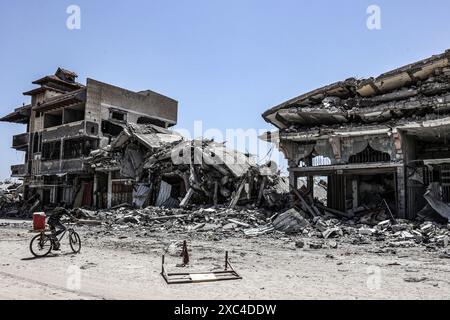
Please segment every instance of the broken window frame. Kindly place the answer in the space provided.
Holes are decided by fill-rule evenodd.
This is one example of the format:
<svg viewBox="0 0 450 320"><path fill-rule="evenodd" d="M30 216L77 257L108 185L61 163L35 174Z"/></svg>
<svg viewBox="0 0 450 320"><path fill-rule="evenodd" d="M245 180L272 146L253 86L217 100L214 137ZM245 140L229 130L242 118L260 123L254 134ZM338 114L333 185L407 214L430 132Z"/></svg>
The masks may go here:
<svg viewBox="0 0 450 320"><path fill-rule="evenodd" d="M113 121L122 122L127 122L127 117L128 113L127 112L115 109L110 109L110 112L109 119ZM120 117L117 117L118 116Z"/></svg>

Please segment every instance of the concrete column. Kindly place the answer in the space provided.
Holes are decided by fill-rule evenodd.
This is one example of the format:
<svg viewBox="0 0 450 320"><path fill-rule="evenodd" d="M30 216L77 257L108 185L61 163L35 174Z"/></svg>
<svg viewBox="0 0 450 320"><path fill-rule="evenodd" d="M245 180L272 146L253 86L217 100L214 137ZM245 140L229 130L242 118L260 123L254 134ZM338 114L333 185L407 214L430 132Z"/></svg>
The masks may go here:
<svg viewBox="0 0 450 320"><path fill-rule="evenodd" d="M403 216L409 219L413 219L416 218L416 209L422 209L420 208L415 208L414 199L416 195L411 186L412 182L407 178L408 174L408 170L406 166L412 161L417 160L416 151L416 138L407 134L407 133L399 130L400 138L399 140L402 148L403 163L406 165L401 170L397 170L397 177L398 203L399 216ZM404 187L403 196L401 191Z"/></svg>
<svg viewBox="0 0 450 320"><path fill-rule="evenodd" d="M358 181L356 178L352 180L352 189L353 205L353 209L356 209L358 206L359 201L358 196Z"/></svg>
<svg viewBox="0 0 450 320"><path fill-rule="evenodd" d="M29 198L30 193L30 189L28 184L25 184L26 183L30 183L28 182L24 182L24 188L23 196L24 200L28 200Z"/></svg>
<svg viewBox="0 0 450 320"><path fill-rule="evenodd" d="M51 186L50 193L50 200L54 205L56 202L56 188L54 185L52 188Z"/></svg>
<svg viewBox="0 0 450 320"><path fill-rule="evenodd" d="M295 173L296 172L289 172L289 182L290 186L294 187L296 189L298 188L297 181L297 177Z"/></svg>
<svg viewBox="0 0 450 320"><path fill-rule="evenodd" d="M59 162L60 166L60 172L62 169L62 162L64 154L63 149L64 151L64 140L65 139L61 138L60 143L60 158L59 156L60 160Z"/></svg>
<svg viewBox="0 0 450 320"><path fill-rule="evenodd" d="M112 173L111 170L108 174L107 195L107 208L111 208L112 206Z"/></svg>
<svg viewBox="0 0 450 320"><path fill-rule="evenodd" d="M406 192L405 171L405 167L403 166L397 168L396 178L397 190L397 203L398 217L403 219L407 218L406 205Z"/></svg>
<svg viewBox="0 0 450 320"><path fill-rule="evenodd" d="M314 176L308 176L307 179L307 188L313 198L314 198ZM310 156L309 156L305 158L305 162L308 167L312 167L313 165L313 158L311 154Z"/></svg>
<svg viewBox="0 0 450 320"><path fill-rule="evenodd" d="M93 189L93 206L96 208L98 204L98 176L95 172L94 176Z"/></svg>

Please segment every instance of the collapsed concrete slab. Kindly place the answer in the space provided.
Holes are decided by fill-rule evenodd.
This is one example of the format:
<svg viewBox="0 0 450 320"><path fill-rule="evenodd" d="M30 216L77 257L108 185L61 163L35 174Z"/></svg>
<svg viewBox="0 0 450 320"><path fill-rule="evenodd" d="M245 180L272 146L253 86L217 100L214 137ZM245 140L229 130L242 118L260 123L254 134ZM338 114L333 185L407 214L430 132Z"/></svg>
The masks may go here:
<svg viewBox="0 0 450 320"><path fill-rule="evenodd" d="M238 205L247 205L272 207L285 206L288 202L284 201L288 195L288 186L287 179L279 176L275 164L271 162L265 165L257 165L252 157L227 147L223 144L210 140L199 140L187 141L176 133L156 126L129 124L112 144L103 150L91 153L91 157L88 161L96 176L104 176L108 182L106 208L125 203L131 203L140 208L150 205L169 207L185 207L192 204L203 205L227 205L232 208Z"/></svg>

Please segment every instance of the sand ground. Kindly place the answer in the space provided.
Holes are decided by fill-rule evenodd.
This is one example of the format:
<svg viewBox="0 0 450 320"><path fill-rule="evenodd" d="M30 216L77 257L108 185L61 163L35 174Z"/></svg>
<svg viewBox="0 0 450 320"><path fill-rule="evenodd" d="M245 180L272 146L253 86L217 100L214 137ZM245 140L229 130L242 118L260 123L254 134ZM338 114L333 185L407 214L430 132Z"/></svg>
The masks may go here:
<svg viewBox="0 0 450 320"><path fill-rule="evenodd" d="M105 231L103 227L81 227L77 229L82 238L83 246L81 254L72 254L66 238L61 251L46 258L34 259L29 250L29 242L34 234L30 233L31 223L27 221L0 220L0 299L205 299L405 299L448 299L450 295L450 260L440 258L438 252L428 252L423 248L403 248L394 250L381 250L374 244L359 245L340 243L338 249L301 249L295 247L295 237L262 236L255 238L246 238L240 236L209 240L201 233L171 234L163 231L149 233L144 230ZM167 285L161 276L161 257L166 247L174 240L188 240L192 264L188 270L204 270L219 269L223 266L224 252L228 250L235 269L241 274L242 280L207 283ZM171 271L184 271L175 266L182 261L180 257L166 256L167 266Z"/></svg>

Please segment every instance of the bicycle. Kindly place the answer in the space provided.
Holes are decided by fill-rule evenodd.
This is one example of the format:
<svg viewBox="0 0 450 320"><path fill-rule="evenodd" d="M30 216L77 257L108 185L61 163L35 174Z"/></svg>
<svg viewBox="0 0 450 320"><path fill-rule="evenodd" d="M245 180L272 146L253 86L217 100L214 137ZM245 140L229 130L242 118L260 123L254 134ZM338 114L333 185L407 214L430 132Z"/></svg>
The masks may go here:
<svg viewBox="0 0 450 320"><path fill-rule="evenodd" d="M51 252L55 245L54 237L52 236L52 232L49 229L43 230L39 234L32 238L30 245L30 250L32 254L36 257L43 257L47 256ZM58 240L60 244L66 233L70 234L69 235L69 243L71 248L74 253L79 253L81 250L81 239L77 232L75 232L73 228L67 228L61 235Z"/></svg>

